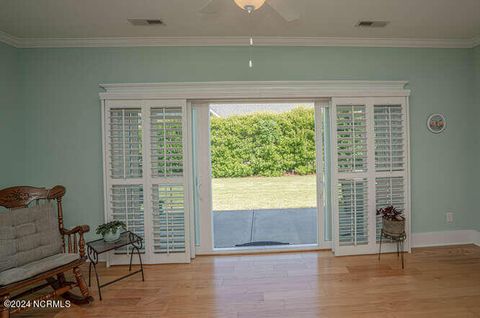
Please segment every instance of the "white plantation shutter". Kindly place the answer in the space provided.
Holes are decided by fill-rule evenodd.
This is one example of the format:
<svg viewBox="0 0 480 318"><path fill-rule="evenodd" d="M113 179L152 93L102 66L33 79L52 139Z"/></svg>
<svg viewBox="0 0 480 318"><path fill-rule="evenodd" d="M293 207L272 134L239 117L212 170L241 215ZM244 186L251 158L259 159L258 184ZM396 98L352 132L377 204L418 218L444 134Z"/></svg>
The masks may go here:
<svg viewBox="0 0 480 318"><path fill-rule="evenodd" d="M183 123L182 125L183 116L181 107L174 107L168 108L165 107L161 108L151 108L151 150L152 176L157 177L170 177L183 176Z"/></svg>
<svg viewBox="0 0 480 318"><path fill-rule="evenodd" d="M143 206L143 185L113 185L111 191L112 213L113 218L116 220L124 221L131 230L143 236L144 229Z"/></svg>
<svg viewBox="0 0 480 318"><path fill-rule="evenodd" d="M154 237L154 253L185 253L186 246L185 243L185 217L184 188L182 184L171 184L169 185L154 185L152 194L153 202L153 215Z"/></svg>
<svg viewBox="0 0 480 318"><path fill-rule="evenodd" d="M105 112L105 140L107 163L106 175L107 177L106 202L108 214L107 221L118 220L125 222L127 229L135 233L144 238L144 216L142 174L143 164L142 137L143 124L142 119L142 110L139 104L125 101L118 104L118 107L109 107ZM116 254L125 254L127 250L125 248L115 251Z"/></svg>
<svg viewBox="0 0 480 318"><path fill-rule="evenodd" d="M153 253L160 262L170 259L174 260L189 259L188 238L187 206L185 190L186 186L186 176L184 171L185 163L186 136L185 117L185 101L181 102L176 101L164 102L155 102L150 110L151 165L152 217Z"/></svg>
<svg viewBox="0 0 480 318"><path fill-rule="evenodd" d="M376 185L376 209L383 208L387 206L392 205L399 209L403 210L407 209L407 199L405 181L407 176L406 165L406 140L405 136L406 132L405 110L402 104L383 104L374 102L375 157ZM377 215L376 222L376 240L379 241L380 233L382 226L382 218Z"/></svg>
<svg viewBox="0 0 480 318"><path fill-rule="evenodd" d="M108 99L105 103L104 122L104 137L106 200L106 220L124 220L128 229L144 238L144 263L190 262L188 225L188 206L186 199L185 151L186 147L185 135L186 128L185 121L186 101L138 100L121 101ZM126 249L116 251L110 259L112 264L128 263L128 258L118 254L125 253Z"/></svg>
<svg viewBox="0 0 480 318"><path fill-rule="evenodd" d="M387 206L392 205L399 209L404 210L406 206L406 199L405 190L404 177L380 177L376 179L376 209L383 208ZM380 234L382 226L382 220L381 216L377 216L376 225L376 240L379 241Z"/></svg>
<svg viewBox="0 0 480 318"><path fill-rule="evenodd" d="M368 204L367 179L353 180L340 179L338 182L338 202L339 244L342 246L349 245L368 244Z"/></svg>
<svg viewBox="0 0 480 318"><path fill-rule="evenodd" d="M127 229L144 238L144 218L143 189L143 185L139 184L135 185L112 185L111 190L111 215L113 220L117 220L125 222ZM115 251L118 254L127 252L125 248Z"/></svg>
<svg viewBox="0 0 480 318"><path fill-rule="evenodd" d="M404 161L405 157L404 148L404 123L401 105L374 105L375 135L375 163L376 171L402 171L404 168Z"/></svg>
<svg viewBox="0 0 480 318"><path fill-rule="evenodd" d="M331 143L336 147L333 153L332 190L334 197L333 201L334 237L334 249L336 255L364 254L378 252L377 244L382 223L381 218L376 216L376 209L390 205L406 210L407 224L409 224L408 168L407 153L407 123L406 98L387 98L334 98L332 110L332 128L334 132Z"/></svg>
<svg viewBox="0 0 480 318"><path fill-rule="evenodd" d="M368 155L369 139L367 127L368 121L367 104L361 99L343 99L341 100L334 100L332 112L333 148L333 160L334 170L332 176L332 194L335 196L332 201L334 211L333 215L334 227L334 248L336 255L352 254L352 250L357 254L369 247L370 240L369 234L370 230L369 200L370 186L367 173L372 169L369 165L372 161Z"/></svg>
<svg viewBox="0 0 480 318"><path fill-rule="evenodd" d="M347 106L337 106L337 146L338 158L337 163L339 172L354 172L367 171L367 146L366 142L367 138L366 123L366 107L363 105L351 105Z"/></svg>
<svg viewBox="0 0 480 318"><path fill-rule="evenodd" d="M114 179L122 179L141 178L142 174L142 137L141 112L141 108L113 108L108 112L110 124L109 127L110 173L110 177Z"/></svg>

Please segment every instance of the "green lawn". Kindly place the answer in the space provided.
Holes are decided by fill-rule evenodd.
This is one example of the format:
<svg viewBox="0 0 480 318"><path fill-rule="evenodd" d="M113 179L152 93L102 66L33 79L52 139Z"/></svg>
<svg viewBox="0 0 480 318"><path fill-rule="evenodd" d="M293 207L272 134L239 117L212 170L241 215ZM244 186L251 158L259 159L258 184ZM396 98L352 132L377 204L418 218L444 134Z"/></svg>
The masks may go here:
<svg viewBox="0 0 480 318"><path fill-rule="evenodd" d="M295 208L316 207L316 175L309 175L307 176L258 177L230 178L220 178L212 180L213 211L281 208Z"/></svg>

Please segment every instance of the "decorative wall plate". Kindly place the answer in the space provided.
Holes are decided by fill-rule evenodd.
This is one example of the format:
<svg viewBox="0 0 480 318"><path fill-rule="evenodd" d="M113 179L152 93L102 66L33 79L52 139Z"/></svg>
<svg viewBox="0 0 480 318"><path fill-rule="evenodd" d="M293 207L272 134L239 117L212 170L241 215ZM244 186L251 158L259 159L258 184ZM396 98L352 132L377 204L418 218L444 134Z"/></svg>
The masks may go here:
<svg viewBox="0 0 480 318"><path fill-rule="evenodd" d="M445 116L442 114L433 114L428 117L427 124L427 128L433 133L438 134L442 132L446 129L446 125L447 125Z"/></svg>

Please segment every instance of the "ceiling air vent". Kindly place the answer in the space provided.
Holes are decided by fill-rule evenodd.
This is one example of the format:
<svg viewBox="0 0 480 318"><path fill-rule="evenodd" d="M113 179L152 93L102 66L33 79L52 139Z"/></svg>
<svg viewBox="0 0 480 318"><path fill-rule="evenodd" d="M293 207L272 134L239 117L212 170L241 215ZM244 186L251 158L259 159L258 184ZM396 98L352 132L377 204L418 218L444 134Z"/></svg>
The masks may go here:
<svg viewBox="0 0 480 318"><path fill-rule="evenodd" d="M128 19L128 20L132 25L139 26L160 25L164 25L163 21L159 19Z"/></svg>
<svg viewBox="0 0 480 318"><path fill-rule="evenodd" d="M361 21L356 24L357 27L378 28L384 27L390 22L384 21Z"/></svg>

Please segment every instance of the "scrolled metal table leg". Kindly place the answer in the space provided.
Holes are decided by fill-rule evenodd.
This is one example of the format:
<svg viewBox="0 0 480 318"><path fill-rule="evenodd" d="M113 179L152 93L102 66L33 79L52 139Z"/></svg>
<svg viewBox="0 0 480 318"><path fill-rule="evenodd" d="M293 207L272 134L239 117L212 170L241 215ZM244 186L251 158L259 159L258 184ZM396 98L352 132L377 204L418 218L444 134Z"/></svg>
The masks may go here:
<svg viewBox="0 0 480 318"><path fill-rule="evenodd" d="M91 287L91 271L92 263L90 260L89 264L89 268L88 281L88 286Z"/></svg>
<svg viewBox="0 0 480 318"><path fill-rule="evenodd" d="M404 269L404 240L402 240L401 243L402 249L401 253L402 269Z"/></svg>
<svg viewBox="0 0 480 318"><path fill-rule="evenodd" d="M96 268L96 264L93 264L94 270L96 277L97 285L99 296L100 302L102 299L101 290L99 278L98 273Z"/></svg>
<svg viewBox="0 0 480 318"><path fill-rule="evenodd" d="M132 267L132 263L134 251L134 249L136 249L135 245L132 249L131 251L130 249L130 257L129 268L129 272L130 272Z"/></svg>
<svg viewBox="0 0 480 318"><path fill-rule="evenodd" d="M137 248L136 248L139 259L141 270L142 277L142 281L145 281L144 276L143 262L142 262L140 250Z"/></svg>

